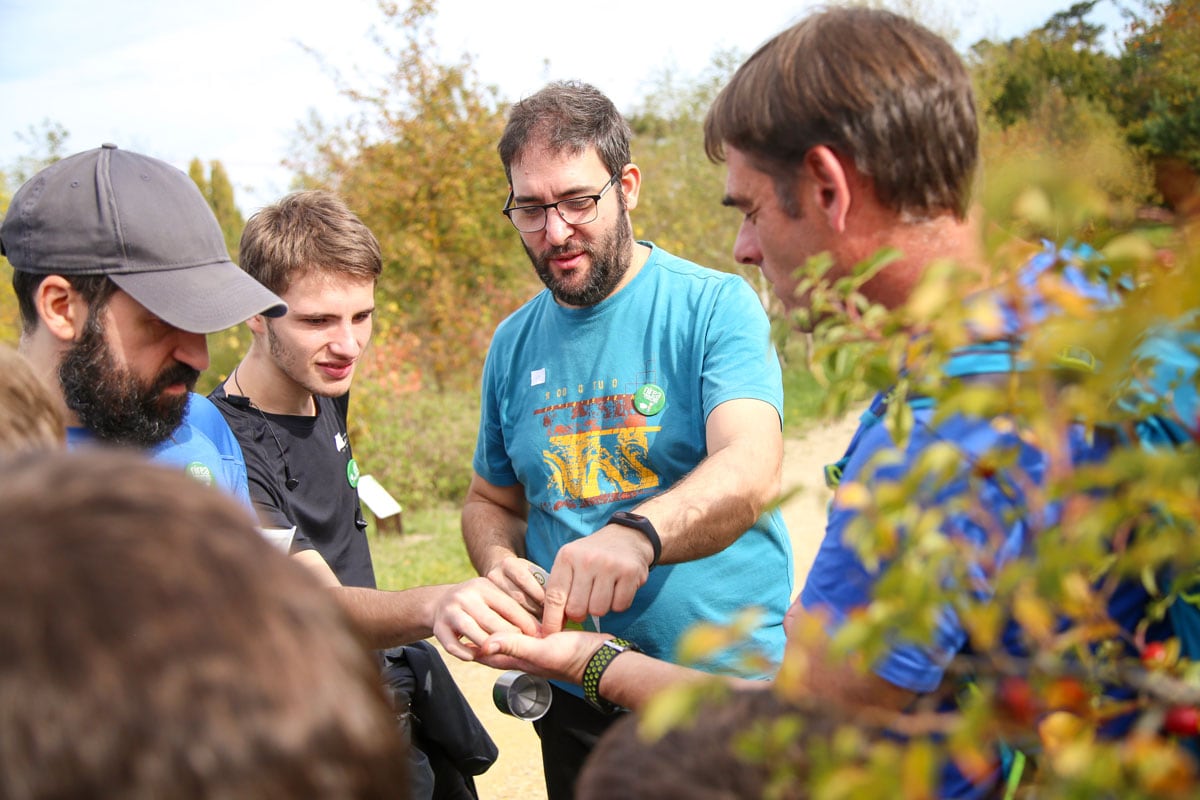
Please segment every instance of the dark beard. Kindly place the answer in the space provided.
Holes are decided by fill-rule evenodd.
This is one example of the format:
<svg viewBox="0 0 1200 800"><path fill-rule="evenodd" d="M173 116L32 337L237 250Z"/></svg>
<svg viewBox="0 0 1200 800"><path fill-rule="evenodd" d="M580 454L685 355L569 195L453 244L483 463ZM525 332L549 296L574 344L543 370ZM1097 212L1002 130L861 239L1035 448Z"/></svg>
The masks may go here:
<svg viewBox="0 0 1200 800"><path fill-rule="evenodd" d="M200 375L197 370L178 362L158 375L152 385L145 386L133 375L115 363L97 317L90 314L83 336L64 353L58 372L66 404L77 416L81 424L101 440L113 444L150 448L163 442L180 426L188 401L189 394L166 398L161 394L168 385L184 383L190 392Z"/></svg>
<svg viewBox="0 0 1200 800"><path fill-rule="evenodd" d="M632 259L632 231L627 219L623 218L618 220L611 233L594 245L587 242L571 243L544 251L541 255L537 255L523 242L526 251L539 277L560 303L576 307L587 307L596 305L611 295L628 270ZM550 257L575 252L582 249L592 260L587 282L577 289L567 288L554 278L549 263Z"/></svg>

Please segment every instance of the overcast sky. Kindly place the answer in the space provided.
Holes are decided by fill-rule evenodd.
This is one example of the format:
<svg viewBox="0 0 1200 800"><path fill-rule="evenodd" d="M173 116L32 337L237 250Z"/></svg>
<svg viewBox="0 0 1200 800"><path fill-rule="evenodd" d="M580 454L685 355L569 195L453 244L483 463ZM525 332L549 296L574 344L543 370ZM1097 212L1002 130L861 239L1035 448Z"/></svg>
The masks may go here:
<svg viewBox="0 0 1200 800"><path fill-rule="evenodd" d="M374 0L208 0L201 3L164 0L0 0L0 169L31 150L18 136L50 119L68 130L71 153L110 142L164 159L185 170L193 157L222 161L234 181L239 205L246 214L288 191L288 173L279 165L297 128L314 110L327 120L345 119L350 108L308 47L345 74L380 75L381 59L369 32L383 20ZM690 0L610 0L534 3L487 0L440 0L434 34L444 60L470 52L483 81L497 85L510 101L535 91L549 79L578 78L599 86L625 111L635 104L664 68L690 76L704 70L716 50L734 48L746 54L815 5L807 0L748 0L710 5ZM1007 39L1039 25L1056 9L1069 7L1071 0L1008 0L1002 4L946 0L938 6L955 11L960 47L984 36Z"/></svg>

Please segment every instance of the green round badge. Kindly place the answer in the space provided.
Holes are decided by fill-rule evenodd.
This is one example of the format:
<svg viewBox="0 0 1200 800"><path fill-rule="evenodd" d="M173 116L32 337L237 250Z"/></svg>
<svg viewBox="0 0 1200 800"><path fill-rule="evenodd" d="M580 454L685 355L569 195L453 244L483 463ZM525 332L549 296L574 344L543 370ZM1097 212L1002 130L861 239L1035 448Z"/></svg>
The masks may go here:
<svg viewBox="0 0 1200 800"><path fill-rule="evenodd" d="M360 476L359 468L355 459L351 458L347 464L346 471L347 478L349 485L353 488L357 488Z"/></svg>
<svg viewBox="0 0 1200 800"><path fill-rule="evenodd" d="M197 461L188 463L185 468L186 473L193 478L209 486L214 485L214 479L211 470L206 464Z"/></svg>
<svg viewBox="0 0 1200 800"><path fill-rule="evenodd" d="M644 416L652 416L659 413L665 405L665 391L658 385L650 383L643 385L636 390L633 400L633 404L636 411Z"/></svg>

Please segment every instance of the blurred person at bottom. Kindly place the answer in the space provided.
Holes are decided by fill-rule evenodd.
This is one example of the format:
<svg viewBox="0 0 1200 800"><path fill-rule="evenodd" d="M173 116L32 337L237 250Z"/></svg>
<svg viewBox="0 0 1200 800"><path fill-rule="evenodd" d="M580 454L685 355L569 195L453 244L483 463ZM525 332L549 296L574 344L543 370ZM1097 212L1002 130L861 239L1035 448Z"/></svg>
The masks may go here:
<svg viewBox="0 0 1200 800"><path fill-rule="evenodd" d="M368 652L338 607L301 567L281 555L256 531L244 510L226 496L181 474L127 453L91 451L17 456L0 463L0 559L16 568L0 585L0 792L10 798L114 797L137 798L408 798L406 752Z"/></svg>

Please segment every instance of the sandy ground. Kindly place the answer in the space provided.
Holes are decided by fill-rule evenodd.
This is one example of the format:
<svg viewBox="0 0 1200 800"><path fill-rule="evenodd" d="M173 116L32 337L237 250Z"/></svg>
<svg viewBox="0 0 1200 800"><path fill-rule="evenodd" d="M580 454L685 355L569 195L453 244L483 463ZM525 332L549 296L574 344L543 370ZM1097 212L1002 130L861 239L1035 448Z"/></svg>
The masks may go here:
<svg viewBox="0 0 1200 800"><path fill-rule="evenodd" d="M480 798L502 800L545 800L538 740L531 724L505 715L497 710L491 698L492 687L499 672L476 664L463 662L444 654L446 662L463 692L498 745L501 754L490 770L476 779ZM852 414L840 421L811 430L800 438L786 440L783 472L785 493L790 492L783 506L783 513L793 542L796 572L795 586L798 591L815 555L824 529L826 504L830 496L823 479L823 466L840 457L857 423L857 414Z"/></svg>

